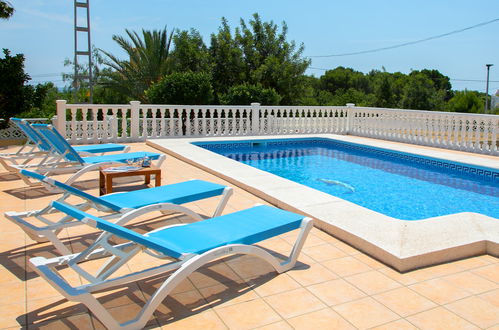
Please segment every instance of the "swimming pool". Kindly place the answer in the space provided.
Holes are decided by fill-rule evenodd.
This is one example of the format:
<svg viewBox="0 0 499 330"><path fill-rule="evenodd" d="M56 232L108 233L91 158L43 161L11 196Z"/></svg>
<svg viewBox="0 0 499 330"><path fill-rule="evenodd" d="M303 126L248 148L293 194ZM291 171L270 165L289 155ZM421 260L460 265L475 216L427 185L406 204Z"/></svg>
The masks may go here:
<svg viewBox="0 0 499 330"><path fill-rule="evenodd" d="M417 220L463 212L473 212L499 218L499 171L489 168L466 165L454 162L441 160L324 138L304 138L302 139L285 139L233 141L229 143L213 142L197 142L196 145L238 161L332 195L394 218L405 220Z"/></svg>

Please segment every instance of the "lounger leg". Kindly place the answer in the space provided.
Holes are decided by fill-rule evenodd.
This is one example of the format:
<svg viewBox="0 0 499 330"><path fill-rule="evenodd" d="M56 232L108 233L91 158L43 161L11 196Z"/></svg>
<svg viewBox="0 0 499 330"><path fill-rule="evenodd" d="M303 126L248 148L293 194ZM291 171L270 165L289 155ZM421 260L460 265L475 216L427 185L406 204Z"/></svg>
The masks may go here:
<svg viewBox="0 0 499 330"><path fill-rule="evenodd" d="M136 319L127 322L127 325L133 325L137 328L143 328L158 306L170 293L175 287L196 270L210 262L223 256L235 254L246 254L256 256L262 258L272 265L277 272L281 273L290 269L293 267L300 252L304 242L312 226L312 221L308 218L302 224L302 230L287 262L280 264L278 260L265 250L256 246L241 245L235 244L217 248L195 257L188 260L165 281L156 291L145 305Z"/></svg>
<svg viewBox="0 0 499 330"><path fill-rule="evenodd" d="M225 188L220 201L212 217L216 217L221 215L229 199L232 195L233 194L233 190L231 187L227 187Z"/></svg>

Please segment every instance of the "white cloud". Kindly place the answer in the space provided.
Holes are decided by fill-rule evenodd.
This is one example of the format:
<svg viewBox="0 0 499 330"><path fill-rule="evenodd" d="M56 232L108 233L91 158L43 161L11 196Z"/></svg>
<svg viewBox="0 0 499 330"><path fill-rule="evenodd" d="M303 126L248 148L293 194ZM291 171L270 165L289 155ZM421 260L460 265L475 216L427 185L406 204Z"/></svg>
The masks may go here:
<svg viewBox="0 0 499 330"><path fill-rule="evenodd" d="M45 19L52 21L68 24L72 24L73 22L73 13L72 11L65 15L54 13L42 11L37 9L24 7L19 7L19 6L15 9L20 13L22 13L31 16L33 16Z"/></svg>

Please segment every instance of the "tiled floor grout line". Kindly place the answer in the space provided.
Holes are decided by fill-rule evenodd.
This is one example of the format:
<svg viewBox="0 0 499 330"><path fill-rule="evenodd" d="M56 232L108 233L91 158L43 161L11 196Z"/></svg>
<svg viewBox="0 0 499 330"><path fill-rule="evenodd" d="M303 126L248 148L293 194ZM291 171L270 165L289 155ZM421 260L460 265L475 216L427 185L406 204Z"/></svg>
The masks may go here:
<svg viewBox="0 0 499 330"><path fill-rule="evenodd" d="M241 280L258 296L259 296L257 292L255 291L254 291L253 286L249 284L247 280L246 280L237 272L231 267L229 263L225 261L226 258L220 260L237 275L237 277ZM226 323L221 315L219 314L217 309L213 307L211 308L213 311L221 321L227 328L227 329L231 329L231 327L227 324ZM244 303L246 302L241 302L233 305L230 306L232 306Z"/></svg>
<svg viewBox="0 0 499 330"><path fill-rule="evenodd" d="M308 289L308 287L304 287L305 289L320 301L327 307L323 309L330 309L334 311L337 314L344 320L355 328L357 328L356 326L352 324L349 320L345 318L339 313L333 309L334 306L341 305L342 303L334 305L329 305L323 300L318 296L314 294L311 290ZM358 300L366 298L364 297L360 297L362 298L350 300L349 302L357 301ZM320 311L318 310L316 311L312 311L315 312ZM303 315L305 314L300 314Z"/></svg>

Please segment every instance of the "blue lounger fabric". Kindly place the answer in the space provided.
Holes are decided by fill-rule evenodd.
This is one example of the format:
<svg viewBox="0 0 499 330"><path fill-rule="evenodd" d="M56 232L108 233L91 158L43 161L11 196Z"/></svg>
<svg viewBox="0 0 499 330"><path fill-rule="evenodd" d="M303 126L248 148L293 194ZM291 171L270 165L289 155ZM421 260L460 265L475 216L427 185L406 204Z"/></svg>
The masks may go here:
<svg viewBox="0 0 499 330"><path fill-rule="evenodd" d="M135 242L175 258L179 258L183 255L188 253L199 254L223 246L231 244L252 244L281 234L299 228L305 216L264 205L259 206L199 222L191 223L181 226L176 226L153 232L145 236L126 228L91 215L67 205L53 201L52 206L79 220L89 219L95 221L96 227L102 230Z"/></svg>
<svg viewBox="0 0 499 330"><path fill-rule="evenodd" d="M162 242L142 235L127 228L99 218L65 204L55 201L51 203L53 207L73 217L78 220L90 219L95 221L97 228L102 230L132 241L165 254L174 257L180 257L180 254L177 253L162 245Z"/></svg>
<svg viewBox="0 0 499 330"><path fill-rule="evenodd" d="M124 150L126 147L126 145L109 143L105 144L85 145L73 146L73 148L78 152L99 153L116 152Z"/></svg>
<svg viewBox="0 0 499 330"><path fill-rule="evenodd" d="M22 119L18 118L11 118L10 120L16 124L31 141L37 145L40 150L45 151L50 151L51 149L50 145L32 128L28 122Z"/></svg>
<svg viewBox="0 0 499 330"><path fill-rule="evenodd" d="M149 237L157 240L169 249L178 253L190 253L199 254L224 245L233 244L243 244L250 245L258 242L290 231L299 228L304 216L286 211L266 205L261 205L230 214L225 215L204 221L192 223L182 226L173 227L149 234Z"/></svg>
<svg viewBox="0 0 499 330"><path fill-rule="evenodd" d="M150 204L165 203L182 204L216 196L220 196L223 192L226 186L200 180L192 180L179 183L139 190L132 191L122 194L114 194L101 196L99 199L123 208L139 208Z"/></svg>
<svg viewBox="0 0 499 330"><path fill-rule="evenodd" d="M136 161L146 156L153 160L159 158L160 154L156 153L148 152L133 152L131 153L114 154L110 155L98 156L83 157L82 159L85 164L93 164L105 162L110 162L112 161L117 162L121 162L125 163L129 159L133 159Z"/></svg>
<svg viewBox="0 0 499 330"><path fill-rule="evenodd" d="M72 146L58 133L56 129L49 125L43 124L32 124L33 128L39 132L46 140L50 142L57 152L64 156L68 161L75 162L82 164L92 164L110 161L116 161L125 163L127 159L139 159L147 156L152 159L156 159L159 158L160 154L147 152L143 152L125 153L101 156L86 157L82 158Z"/></svg>
<svg viewBox="0 0 499 330"><path fill-rule="evenodd" d="M201 180L193 180L162 186L139 190L129 191L122 193L106 195L98 197L91 195L79 189L56 180L49 179L55 186L71 193L76 196L79 196L95 203L103 205L114 211L118 212L123 209L136 209L144 206L161 203L165 203L182 204L222 195L226 186ZM48 179L44 175L23 169L19 173L43 182Z"/></svg>

